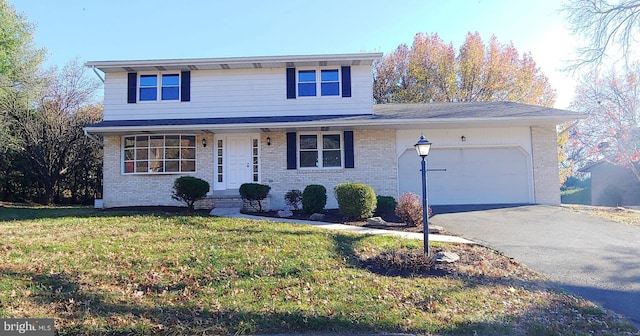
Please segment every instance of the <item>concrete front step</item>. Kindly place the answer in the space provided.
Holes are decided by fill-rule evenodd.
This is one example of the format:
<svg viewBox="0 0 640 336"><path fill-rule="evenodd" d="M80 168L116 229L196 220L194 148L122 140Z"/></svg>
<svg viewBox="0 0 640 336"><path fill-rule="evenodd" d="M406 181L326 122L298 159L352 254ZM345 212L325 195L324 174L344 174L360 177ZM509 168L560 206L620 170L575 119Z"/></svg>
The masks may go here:
<svg viewBox="0 0 640 336"><path fill-rule="evenodd" d="M216 208L242 208L243 204L243 200L241 199L214 199L213 204L215 209Z"/></svg>
<svg viewBox="0 0 640 336"><path fill-rule="evenodd" d="M229 207L227 208L215 208L211 210L210 215L214 216L229 217L236 217L240 215L241 213L241 207L235 207L237 208Z"/></svg>

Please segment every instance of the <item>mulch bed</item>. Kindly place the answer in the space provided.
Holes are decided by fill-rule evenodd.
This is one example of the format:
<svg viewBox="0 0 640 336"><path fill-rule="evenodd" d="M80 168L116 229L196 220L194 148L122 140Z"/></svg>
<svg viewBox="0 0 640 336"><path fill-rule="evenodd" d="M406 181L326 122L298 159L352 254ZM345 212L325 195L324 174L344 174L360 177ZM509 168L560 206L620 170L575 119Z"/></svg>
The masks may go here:
<svg viewBox="0 0 640 336"><path fill-rule="evenodd" d="M339 213L338 209L328 209L323 212L325 218L321 221L325 222L350 225L379 229L383 229L410 232L422 232L422 226L409 226L393 213L389 214L377 214L374 216L381 216L387 223L387 225L373 225L361 220L359 221L347 220L343 215ZM309 214L305 214L300 211L293 211L293 216L287 217L288 219L309 220ZM280 218L277 215L277 211L268 211L260 213L256 212L249 213L252 215L276 218Z"/></svg>

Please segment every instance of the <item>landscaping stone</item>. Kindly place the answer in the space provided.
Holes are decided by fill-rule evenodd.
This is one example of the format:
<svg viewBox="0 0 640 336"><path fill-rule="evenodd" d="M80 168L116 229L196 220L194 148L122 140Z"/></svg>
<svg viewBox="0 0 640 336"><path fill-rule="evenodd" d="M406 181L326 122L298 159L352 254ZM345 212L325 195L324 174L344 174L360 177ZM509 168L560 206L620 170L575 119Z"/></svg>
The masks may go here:
<svg viewBox="0 0 640 336"><path fill-rule="evenodd" d="M320 221L324 220L325 216L324 214L318 213L313 213L309 218L310 220L315 221Z"/></svg>
<svg viewBox="0 0 640 336"><path fill-rule="evenodd" d="M434 225L429 225L428 230L429 228L429 233L435 234L439 234L446 231L442 226Z"/></svg>
<svg viewBox="0 0 640 336"><path fill-rule="evenodd" d="M293 212L289 210L281 210L277 212L277 216L280 217L289 217L293 216Z"/></svg>
<svg viewBox="0 0 640 336"><path fill-rule="evenodd" d="M373 217L367 219L367 224L372 225L376 225L376 226L380 225L387 226L388 224L385 220L380 217Z"/></svg>
<svg viewBox="0 0 640 336"><path fill-rule="evenodd" d="M451 263L458 261L461 258L456 253L450 252L439 252L434 255L434 260L437 262L444 263L442 262Z"/></svg>

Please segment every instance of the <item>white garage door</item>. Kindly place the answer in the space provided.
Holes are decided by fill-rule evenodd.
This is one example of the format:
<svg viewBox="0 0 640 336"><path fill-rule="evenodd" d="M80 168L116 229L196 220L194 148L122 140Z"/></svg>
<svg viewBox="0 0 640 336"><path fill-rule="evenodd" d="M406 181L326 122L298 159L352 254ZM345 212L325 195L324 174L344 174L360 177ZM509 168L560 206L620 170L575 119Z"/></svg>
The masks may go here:
<svg viewBox="0 0 640 336"><path fill-rule="evenodd" d="M517 148L482 148L474 149L467 148L463 149L432 149L427 159L429 204L438 205L461 204L500 204L531 203L530 197L529 166L526 154ZM403 153L399 159L399 187L400 195L404 192L412 192L422 196L421 185L420 158L412 148ZM432 169L446 169L446 171L428 171Z"/></svg>

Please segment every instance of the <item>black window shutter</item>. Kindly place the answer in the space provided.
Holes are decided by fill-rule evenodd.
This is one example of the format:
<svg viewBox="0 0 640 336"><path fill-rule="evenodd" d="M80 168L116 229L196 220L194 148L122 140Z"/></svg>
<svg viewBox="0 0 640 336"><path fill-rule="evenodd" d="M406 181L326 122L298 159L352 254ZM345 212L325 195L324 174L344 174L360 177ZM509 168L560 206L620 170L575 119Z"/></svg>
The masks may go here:
<svg viewBox="0 0 640 336"><path fill-rule="evenodd" d="M354 159L354 140L353 131L344 131L343 137L344 141L345 164L345 168L355 168Z"/></svg>
<svg viewBox="0 0 640 336"><path fill-rule="evenodd" d="M190 101L190 71L182 71L181 74L181 100L182 102L186 102Z"/></svg>
<svg viewBox="0 0 640 336"><path fill-rule="evenodd" d="M296 97L296 83L295 72L295 68L287 68L286 71L286 81L287 99L295 99Z"/></svg>
<svg viewBox="0 0 640 336"><path fill-rule="evenodd" d="M341 68L342 82L342 97L351 97L351 70L350 66L342 66Z"/></svg>
<svg viewBox="0 0 640 336"><path fill-rule="evenodd" d="M296 133L294 132L287 132L286 134L287 152L287 169L296 169L297 167L297 155L296 150L297 152L296 139Z"/></svg>
<svg viewBox="0 0 640 336"><path fill-rule="evenodd" d="M127 103L136 103L137 99L136 95L137 93L137 73L128 73L128 77L127 98Z"/></svg>

